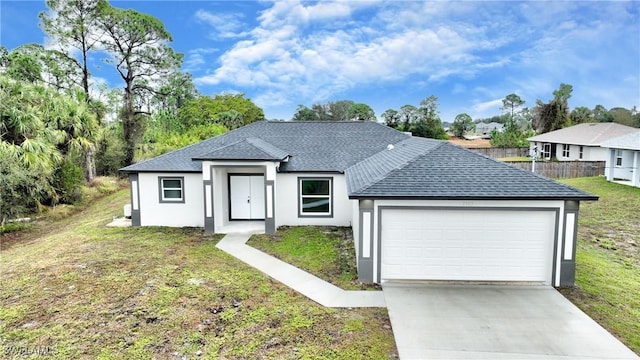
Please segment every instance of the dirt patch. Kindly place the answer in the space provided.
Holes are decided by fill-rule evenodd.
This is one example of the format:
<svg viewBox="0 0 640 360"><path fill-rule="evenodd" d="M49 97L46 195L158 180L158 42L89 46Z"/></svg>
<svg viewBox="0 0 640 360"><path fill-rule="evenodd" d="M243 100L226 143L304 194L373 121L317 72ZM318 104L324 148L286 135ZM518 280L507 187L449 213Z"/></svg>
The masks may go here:
<svg viewBox="0 0 640 360"><path fill-rule="evenodd" d="M488 148L492 147L489 139L477 139L471 140L461 139L454 136L451 136L448 141L456 145L466 148Z"/></svg>

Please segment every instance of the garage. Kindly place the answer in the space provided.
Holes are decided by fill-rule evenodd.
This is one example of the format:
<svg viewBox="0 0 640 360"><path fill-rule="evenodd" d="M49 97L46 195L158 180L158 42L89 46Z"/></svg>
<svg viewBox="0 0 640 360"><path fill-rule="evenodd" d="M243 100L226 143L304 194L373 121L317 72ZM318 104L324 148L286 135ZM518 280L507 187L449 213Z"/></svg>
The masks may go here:
<svg viewBox="0 0 640 360"><path fill-rule="evenodd" d="M557 215L555 209L509 208L383 208L380 213L381 256L380 261L380 279L385 280L435 280L468 281L534 282L550 284L552 280L552 264Z"/></svg>

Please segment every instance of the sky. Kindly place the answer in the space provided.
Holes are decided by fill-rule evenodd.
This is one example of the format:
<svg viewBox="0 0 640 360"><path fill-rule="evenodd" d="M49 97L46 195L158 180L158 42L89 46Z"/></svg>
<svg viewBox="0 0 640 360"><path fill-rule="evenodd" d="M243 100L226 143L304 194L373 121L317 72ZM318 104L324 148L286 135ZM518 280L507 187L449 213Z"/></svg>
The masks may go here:
<svg viewBox="0 0 640 360"><path fill-rule="evenodd" d="M349 100L370 105L378 117L387 109L397 109L407 104L416 106L431 94L438 97L441 120L451 122L459 113L466 113L477 119L501 114L501 99L514 92L526 101L525 106L534 107L537 98L547 103L562 82L574 86L569 107L602 105L607 108L640 106L640 2L634 1L428 1L386 1L364 0L329 1L110 1L114 7L131 8L160 19L173 37L172 48L184 54L183 70L192 73L197 88L202 94L243 93L264 110L266 119L290 119L298 106L340 100ZM0 44L10 50L24 43L48 43L39 26L38 12L47 10L44 1L0 0ZM113 68L101 62L99 54L90 58L93 75L113 87L123 87Z"/></svg>

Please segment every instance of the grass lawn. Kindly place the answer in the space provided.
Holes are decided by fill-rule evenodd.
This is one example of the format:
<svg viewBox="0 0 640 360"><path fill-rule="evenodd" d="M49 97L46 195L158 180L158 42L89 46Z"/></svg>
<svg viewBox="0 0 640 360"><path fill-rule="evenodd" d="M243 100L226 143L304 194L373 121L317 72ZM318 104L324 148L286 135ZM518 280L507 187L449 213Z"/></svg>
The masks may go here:
<svg viewBox="0 0 640 360"><path fill-rule="evenodd" d="M524 156L522 157L510 157L498 158L497 160L501 161L520 162L531 162L531 158L529 157Z"/></svg>
<svg viewBox="0 0 640 360"><path fill-rule="evenodd" d="M280 359L382 359L398 357L386 309L332 309L322 307L214 247L220 236L204 234L202 229L148 228L108 228L104 227L129 199L128 191L124 190L95 201L80 212L59 220L42 220L32 224L29 229L1 237L0 249L0 358L36 358L44 353L50 358L122 359L170 358L235 359L275 358Z"/></svg>
<svg viewBox="0 0 640 360"><path fill-rule="evenodd" d="M344 227L325 227L301 226L299 227L280 227L276 234L267 234L253 235L247 243L252 246L311 273L345 290L382 290L378 284L362 284L357 281L357 272L353 236L350 228Z"/></svg>
<svg viewBox="0 0 640 360"><path fill-rule="evenodd" d="M563 294L595 320L614 334L636 353L640 354L640 189L608 182L603 177L592 178L564 179L560 182L600 195L600 201L581 203L579 218L578 243L576 258L576 288L560 290Z"/></svg>

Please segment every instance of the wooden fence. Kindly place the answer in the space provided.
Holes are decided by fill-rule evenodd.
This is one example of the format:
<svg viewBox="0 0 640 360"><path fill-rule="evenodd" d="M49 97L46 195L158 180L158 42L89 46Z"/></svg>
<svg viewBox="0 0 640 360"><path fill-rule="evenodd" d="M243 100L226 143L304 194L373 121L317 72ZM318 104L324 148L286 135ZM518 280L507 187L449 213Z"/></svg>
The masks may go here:
<svg viewBox="0 0 640 360"><path fill-rule="evenodd" d="M529 148L496 148L490 147L492 148L469 148L469 150L485 155L492 158L519 157L524 157L529 155Z"/></svg>
<svg viewBox="0 0 640 360"><path fill-rule="evenodd" d="M605 174L605 161L566 161L558 162L536 161L535 166L535 173L551 178L566 178L587 177L600 176ZM532 166L531 162L512 162L504 161L513 166L530 171Z"/></svg>

